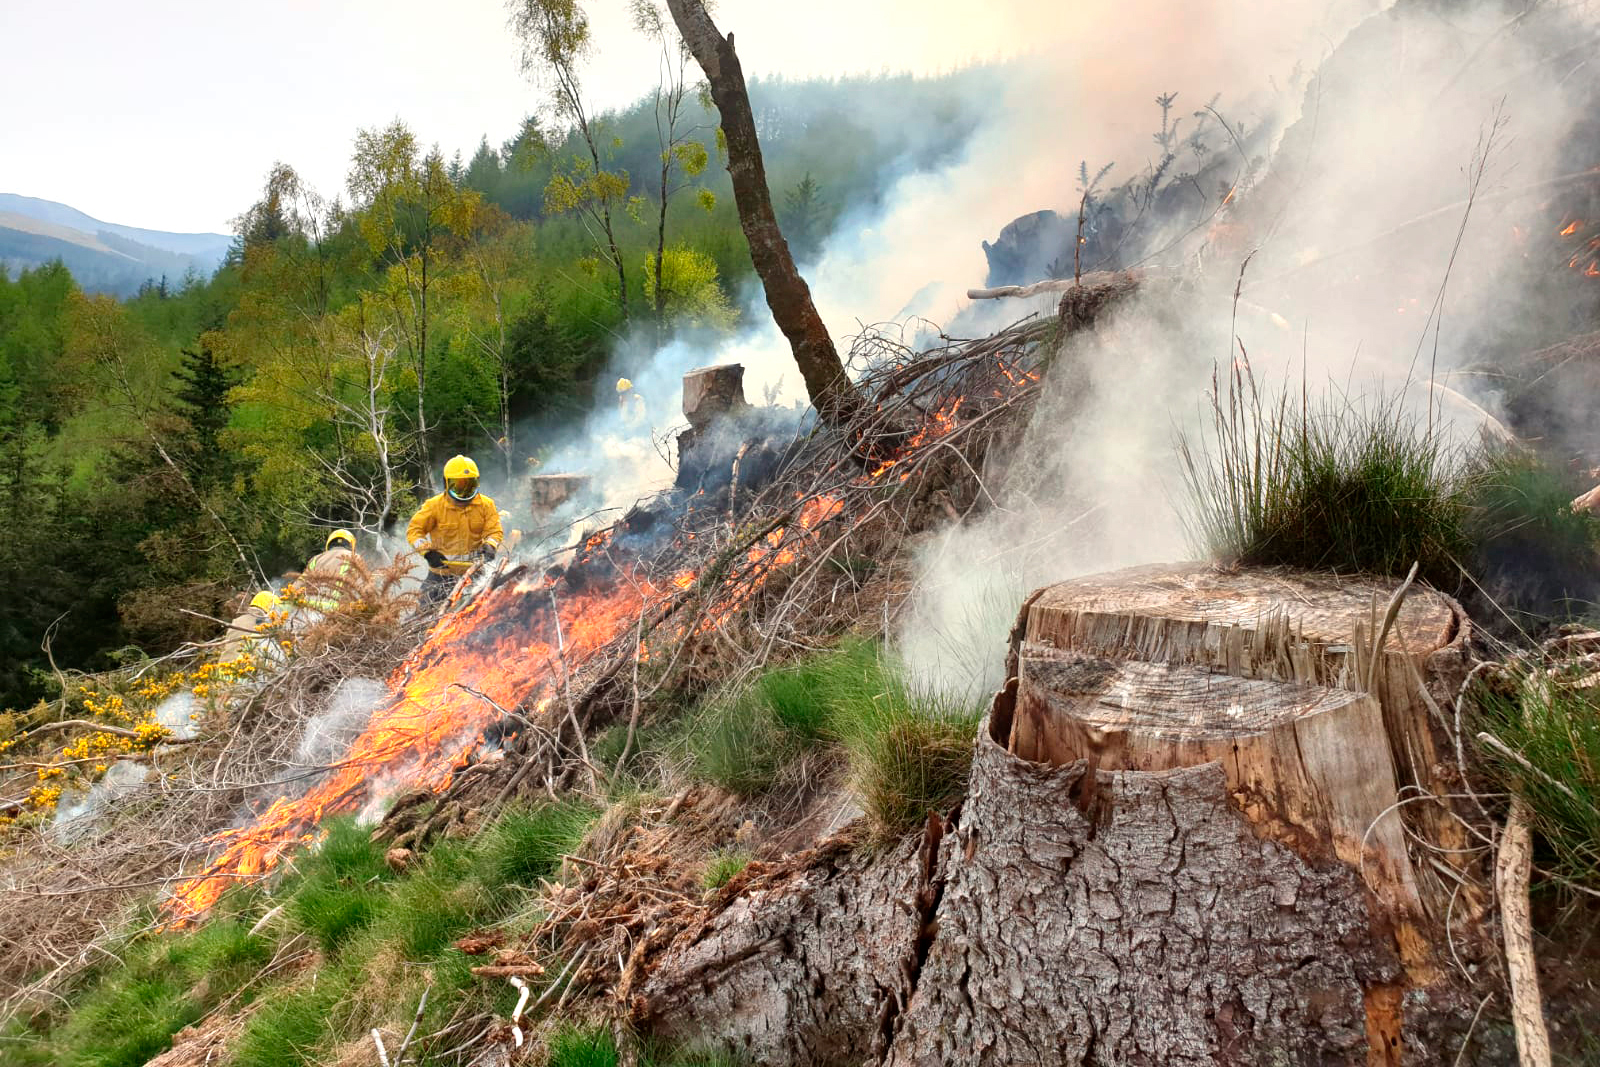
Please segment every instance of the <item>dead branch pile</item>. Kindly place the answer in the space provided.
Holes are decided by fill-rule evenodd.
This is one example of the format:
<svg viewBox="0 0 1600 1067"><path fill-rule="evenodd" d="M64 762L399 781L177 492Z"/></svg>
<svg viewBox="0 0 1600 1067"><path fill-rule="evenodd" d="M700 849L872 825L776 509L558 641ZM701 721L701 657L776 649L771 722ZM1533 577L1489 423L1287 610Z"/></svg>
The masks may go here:
<svg viewBox="0 0 1600 1067"><path fill-rule="evenodd" d="M410 796L397 805L377 834L409 845L433 836L470 811L606 779L607 768L593 767L582 747L582 736L615 722L633 723L661 692L691 693L740 682L773 660L816 649L855 627L879 627L897 613L911 591L910 548L919 534L993 506L1010 450L1025 428L1060 331L1055 321L1030 318L992 336L976 340L941 339L940 345L917 350L901 334L869 330L858 339L850 359L865 396L872 399L842 432L819 428L790 445L776 476L754 494L741 493L735 471L724 494L700 494L682 507L669 494L635 508L614 527L588 536L561 574L564 585L579 590L624 582L672 591L649 603L635 623L586 657L563 664L571 693L547 695L537 707L498 709L507 720L502 754L470 763L442 794Z"/></svg>
<svg viewBox="0 0 1600 1067"><path fill-rule="evenodd" d="M443 793L401 798L377 833L411 849L467 817L520 797L596 790L608 774L589 757L584 736L615 721L634 723L664 689L679 693L733 683L773 659L816 647L867 619L877 625L896 612L910 590L907 545L935 524L959 520L992 504L1008 446L1021 436L1058 337L1057 322L1032 318L985 339L941 341L919 350L891 331L867 331L850 356L866 403L843 431L820 429L792 442L776 475L754 494L740 487L736 469L723 499L697 498L686 507L667 497L632 511L617 527L590 538L552 587L556 596L598 583L632 583L668 592L649 598L635 623L583 658L560 655L561 685L546 685L532 706L497 707L496 755L468 761ZM47 827L18 832L1 872L1 1017L80 971L99 943L125 925L134 903L203 869L214 834L259 814L277 797L298 795L338 766L333 755L307 762L305 736L340 686L354 679L384 680L416 649L427 628L398 588L399 564L355 588L325 588L314 575L301 576L303 598L337 593L341 607L295 635L286 661L209 694L196 743L163 746L147 756L156 774L70 838ZM591 888L612 911L603 913L610 967L619 975L650 925L631 894L666 892L651 855L660 842L645 836L623 848ZM489 585L534 578L527 565L502 566ZM579 919L563 910L549 932L582 928ZM638 528L650 523L662 530L641 550ZM190 649L186 663L200 663L207 650Z"/></svg>

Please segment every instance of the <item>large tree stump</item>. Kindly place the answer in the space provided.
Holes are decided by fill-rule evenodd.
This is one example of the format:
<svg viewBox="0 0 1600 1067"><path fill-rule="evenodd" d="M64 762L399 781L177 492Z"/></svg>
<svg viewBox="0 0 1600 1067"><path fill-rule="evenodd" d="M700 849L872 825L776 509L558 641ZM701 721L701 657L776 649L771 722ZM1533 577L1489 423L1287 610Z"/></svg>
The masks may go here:
<svg viewBox="0 0 1600 1067"><path fill-rule="evenodd" d="M1392 589L1382 583L1286 570L1221 571L1204 565L1144 567L1066 582L1037 592L1022 609L1008 673L1019 678L1018 714L1007 744L1023 758L1060 763L1083 757L1099 768L1157 770L1222 760L1231 788L1262 831L1313 848L1322 841L1341 859L1365 870L1374 892L1409 919L1423 916L1442 921L1456 885L1406 861L1402 820L1453 857L1469 843L1447 804L1423 799L1455 793L1450 758L1428 707L1448 706L1466 670L1469 622L1454 601L1430 589L1413 589L1402 603L1380 651L1373 648ZM1478 902L1457 892L1455 907L1470 912ZM1416 963L1415 945L1406 943L1407 959Z"/></svg>
<svg viewBox="0 0 1600 1067"><path fill-rule="evenodd" d="M980 730L968 798L948 822L931 821L915 866L906 851L880 861L875 893L856 894L830 879L831 929L860 929L852 916L873 916L847 971L879 1012L839 1013L831 1039L786 1040L731 1007L751 973L752 923L805 960L840 959L836 938L818 955L814 890L768 891L757 908L703 929L666 952L641 1001L641 1019L659 1018L648 1006L679 1008L719 991L679 1034L762 1054L764 1064L861 1063L860 1050L896 1067L942 1064L1387 1064L1442 1062L1461 1045L1446 1038L1463 1008L1442 967L1444 893L1433 870L1461 856L1444 850L1420 863L1407 844L1455 823L1441 801L1400 802L1447 784L1429 710L1458 684L1468 624L1452 600L1425 588L1411 589L1378 648L1389 584L1278 570L1233 572L1185 566L1137 569L1056 585L1029 598L1013 633L1009 680ZM794 998L821 999L826 982L784 991L785 1018L795 1019ZM904 886L903 919L882 911L881 890ZM869 950L878 938L903 947L911 939L910 958ZM779 969L767 962L749 994L770 986ZM1471 893L1457 891L1453 915L1471 908Z"/></svg>

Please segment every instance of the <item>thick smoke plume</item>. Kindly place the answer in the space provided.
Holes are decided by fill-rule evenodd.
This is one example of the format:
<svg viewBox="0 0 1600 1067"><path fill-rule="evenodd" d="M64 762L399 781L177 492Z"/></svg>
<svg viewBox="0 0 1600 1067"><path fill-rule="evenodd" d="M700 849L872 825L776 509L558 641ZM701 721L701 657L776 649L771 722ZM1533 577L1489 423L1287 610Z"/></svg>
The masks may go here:
<svg viewBox="0 0 1600 1067"><path fill-rule="evenodd" d="M1084 572L1185 557L1190 551L1178 519L1175 435L1197 423L1214 370L1244 364L1269 386L1338 394L1359 405L1394 395L1462 440L1476 432L1495 407L1494 395L1458 373L1467 364L1496 356L1487 338L1530 306L1511 220L1540 216L1552 179L1573 167L1566 138L1593 98L1587 79L1576 85L1549 59L1553 44L1581 28L1593 42L1592 16L1578 7L1547 12L1548 23L1500 6L1401 2L1356 24L1304 68L1316 74L1278 121L1283 129L1260 168L1249 166L1235 200L1190 241L1174 235L1181 258L1167 257L1168 273L1086 335L1067 338L998 509L976 524L948 532L927 549L917 603L902 638L909 658L937 684L979 692L999 682L1003 636L1026 590ZM1236 77L1199 88L1223 91L1222 114L1236 93L1259 101ZM1186 45L1203 53L1211 35ZM1225 38L1236 24L1214 26Z"/></svg>
<svg viewBox="0 0 1600 1067"><path fill-rule="evenodd" d="M1587 5L1542 5L1532 18L1519 5L1413 0L1260 6L1225 0L1180 5L1154 0L1061 7L1017 0L994 13L1014 25L1018 59L995 68L977 129L939 169L885 166L874 208L849 212L804 271L840 348L871 325L974 337L1030 313L1054 314L1054 299L969 304L963 291L985 283L984 245L1015 217L1045 208L1076 216L1080 169L1113 164L1103 189L1148 175L1160 156L1158 94L1178 93L1171 112L1185 134L1205 125L1205 154L1180 155L1166 180L1204 174L1204 210L1150 218L1116 265L1150 267L1157 279L1089 335L1073 337L1049 379L1037 416L995 511L926 545L916 601L899 637L912 664L937 683L971 690L993 685L1002 660L1001 639L1027 589L1087 571L1188 555L1177 512L1176 432L1199 419L1214 369L1245 360L1260 379L1359 398L1397 390L1451 431L1467 437L1496 407L1494 396L1458 371L1488 357L1539 279L1518 263L1512 223L1561 189L1539 184L1597 162L1575 158L1566 137L1592 98L1579 43L1593 44L1595 20ZM800 401L802 384L757 291L745 297L744 330L731 342L684 336L656 350L637 340L621 346L587 423L556 446L543 471L592 474L591 492L562 517L609 507L608 517L671 479L670 429L681 422L679 380L690 367L741 361L751 400ZM609 391L616 375L632 378L649 411L643 423L626 419ZM863 127L886 120L863 99ZM502 490L516 517L522 487Z"/></svg>

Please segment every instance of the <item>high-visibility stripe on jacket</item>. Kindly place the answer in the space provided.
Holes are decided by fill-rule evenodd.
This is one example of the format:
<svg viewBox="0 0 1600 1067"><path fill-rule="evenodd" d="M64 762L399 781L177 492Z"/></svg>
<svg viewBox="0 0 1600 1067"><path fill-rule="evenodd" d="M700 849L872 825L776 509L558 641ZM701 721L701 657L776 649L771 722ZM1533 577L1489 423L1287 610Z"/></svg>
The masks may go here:
<svg viewBox="0 0 1600 1067"><path fill-rule="evenodd" d="M331 548L317 555L309 562L303 573L314 580L307 584L309 594L304 601L307 606L325 612L333 611L345 600L359 598L370 584L370 574L364 560L352 550L341 548Z"/></svg>
<svg viewBox="0 0 1600 1067"><path fill-rule="evenodd" d="M481 492L465 505L452 500L442 493L429 498L411 519L407 529L407 541L418 554L434 548L448 557L466 557L486 544L499 548L504 540L498 509L492 499Z"/></svg>

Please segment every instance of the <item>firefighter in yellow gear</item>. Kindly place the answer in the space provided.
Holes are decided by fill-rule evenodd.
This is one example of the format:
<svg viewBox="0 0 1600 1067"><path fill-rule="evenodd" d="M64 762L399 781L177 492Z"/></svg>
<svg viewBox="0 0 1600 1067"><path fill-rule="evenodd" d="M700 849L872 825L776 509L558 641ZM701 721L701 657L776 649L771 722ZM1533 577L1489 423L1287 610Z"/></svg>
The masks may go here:
<svg viewBox="0 0 1600 1067"><path fill-rule="evenodd" d="M230 623L218 657L219 661L226 662L257 651L259 644L258 633L281 608L279 598L270 591L264 590L255 594L244 611Z"/></svg>
<svg viewBox="0 0 1600 1067"><path fill-rule="evenodd" d="M641 395L635 388L630 379L624 377L617 380L616 391L620 414L624 425L629 428L637 428L645 425L648 415L645 403Z"/></svg>
<svg viewBox="0 0 1600 1067"><path fill-rule="evenodd" d="M446 594L459 576L467 571L476 559L495 557L503 541L500 514L492 498L479 491L479 472L474 460L458 454L444 466L445 491L428 499L411 519L407 529L407 542L427 563L430 572L424 582L423 595L425 601L433 601Z"/></svg>
<svg viewBox="0 0 1600 1067"><path fill-rule="evenodd" d="M336 529L327 536L324 550L309 561L303 573L308 594L304 599L305 606L327 613L334 611L342 604L356 602L366 594L371 584L370 570L356 551L355 535L346 529Z"/></svg>

